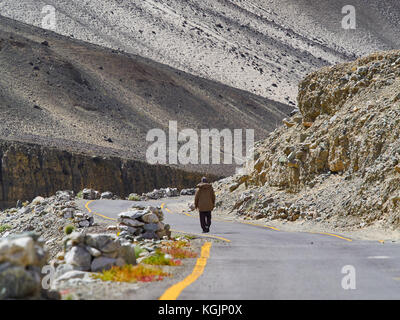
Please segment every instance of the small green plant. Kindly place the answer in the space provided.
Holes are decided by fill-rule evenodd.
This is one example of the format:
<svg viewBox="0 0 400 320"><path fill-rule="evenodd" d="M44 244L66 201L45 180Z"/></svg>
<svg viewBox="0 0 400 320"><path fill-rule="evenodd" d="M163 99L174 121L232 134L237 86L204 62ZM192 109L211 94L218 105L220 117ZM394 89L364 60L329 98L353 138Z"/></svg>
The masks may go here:
<svg viewBox="0 0 400 320"><path fill-rule="evenodd" d="M122 267L114 266L110 270L104 271L98 274L92 275L93 279L99 279L105 281L128 282L138 282L136 281L147 282L158 281L163 280L163 278L170 275L162 270L161 268L156 267L152 267L140 265L134 266L130 265L126 265Z"/></svg>
<svg viewBox="0 0 400 320"><path fill-rule="evenodd" d="M82 199L83 197L83 191L82 190L78 192L76 196L77 198Z"/></svg>
<svg viewBox="0 0 400 320"><path fill-rule="evenodd" d="M141 253L145 251L145 249L143 249L143 248L139 246L135 246L134 251L135 249L135 253L136 259L138 259Z"/></svg>
<svg viewBox="0 0 400 320"><path fill-rule="evenodd" d="M184 235L185 238L189 240L197 239L196 238L196 236L190 235Z"/></svg>
<svg viewBox="0 0 400 320"><path fill-rule="evenodd" d="M136 194L130 194L128 198L129 201L140 201L140 196Z"/></svg>
<svg viewBox="0 0 400 320"><path fill-rule="evenodd" d="M66 295L63 299L64 300L74 300L74 296L71 294Z"/></svg>
<svg viewBox="0 0 400 320"><path fill-rule="evenodd" d="M6 224L4 225L0 225L0 233L1 233L7 230L11 229L11 226Z"/></svg>
<svg viewBox="0 0 400 320"><path fill-rule="evenodd" d="M159 265L174 266L178 266L182 264L180 260L166 258L164 253L161 250L157 249L154 255L148 257L142 260L142 263L152 265Z"/></svg>
<svg viewBox="0 0 400 320"><path fill-rule="evenodd" d="M67 225L64 229L65 234L68 235L72 233L75 229L74 225Z"/></svg>

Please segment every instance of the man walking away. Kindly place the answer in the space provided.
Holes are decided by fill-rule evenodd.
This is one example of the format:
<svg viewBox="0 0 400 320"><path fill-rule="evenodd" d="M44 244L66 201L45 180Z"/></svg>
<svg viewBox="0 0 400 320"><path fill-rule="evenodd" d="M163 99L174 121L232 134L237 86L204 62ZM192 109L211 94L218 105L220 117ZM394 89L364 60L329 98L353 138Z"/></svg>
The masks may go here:
<svg viewBox="0 0 400 320"><path fill-rule="evenodd" d="M196 186L197 188L195 195L195 208L199 210L200 222L202 230L203 228L203 233L208 233L211 225L211 212L215 206L215 194L211 184L207 183L207 178L203 177L200 183Z"/></svg>

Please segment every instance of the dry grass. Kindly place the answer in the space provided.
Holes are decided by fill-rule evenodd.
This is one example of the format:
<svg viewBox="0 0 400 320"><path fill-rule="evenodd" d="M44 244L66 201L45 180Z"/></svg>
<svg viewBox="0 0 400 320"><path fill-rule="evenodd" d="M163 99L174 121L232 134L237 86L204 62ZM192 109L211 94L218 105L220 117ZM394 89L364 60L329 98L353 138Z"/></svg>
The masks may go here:
<svg viewBox="0 0 400 320"><path fill-rule="evenodd" d="M0 233L1 233L7 230L11 229L11 226L6 224L4 225L0 225Z"/></svg>

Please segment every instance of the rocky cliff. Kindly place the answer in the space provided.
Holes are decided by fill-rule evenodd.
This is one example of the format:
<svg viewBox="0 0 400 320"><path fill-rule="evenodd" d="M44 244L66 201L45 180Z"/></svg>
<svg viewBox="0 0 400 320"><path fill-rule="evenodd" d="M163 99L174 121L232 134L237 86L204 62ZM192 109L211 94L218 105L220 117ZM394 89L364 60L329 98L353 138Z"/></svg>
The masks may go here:
<svg viewBox="0 0 400 320"><path fill-rule="evenodd" d="M100 191L110 191L122 197L132 192L143 193L160 187L173 186L180 188L191 187L200 181L202 175L200 173L188 172L166 166L149 165L144 162L113 157L100 157L74 153L32 144L4 141L0 141L0 200L3 205L14 204L18 200L30 200L38 195L49 196L59 190L69 189L77 192L86 187L93 188ZM210 179L216 178L210 175Z"/></svg>
<svg viewBox="0 0 400 320"><path fill-rule="evenodd" d="M392 51L370 55L352 62L324 68L307 76L299 85L298 103L300 112L289 118L283 120L283 125L256 146L255 159L247 164L247 173L233 177L228 183L221 184L223 205L240 214L247 214L268 219L286 219L293 221L302 218L333 222L337 225L348 226L365 226L379 221L382 225L397 227L400 223L400 164L400 51Z"/></svg>

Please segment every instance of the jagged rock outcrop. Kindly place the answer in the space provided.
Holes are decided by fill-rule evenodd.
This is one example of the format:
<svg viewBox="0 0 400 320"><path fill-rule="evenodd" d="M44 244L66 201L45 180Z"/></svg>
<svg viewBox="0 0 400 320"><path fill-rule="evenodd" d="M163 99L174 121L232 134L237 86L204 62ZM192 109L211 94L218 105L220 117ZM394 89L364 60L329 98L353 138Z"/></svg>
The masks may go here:
<svg viewBox="0 0 400 320"><path fill-rule="evenodd" d="M300 217L318 218L322 220L335 216L348 217L347 223L364 225L379 220L395 226L400 224L399 190L400 182L399 165L400 157L400 51L392 51L372 55L349 63L324 68L306 77L299 85L298 105L300 112L284 120L282 126L270 134L267 139L256 144L254 161L247 163L247 173L235 176L219 186L226 192L221 199L236 198L230 209L243 213L251 213L259 217L280 218L295 220Z"/></svg>
<svg viewBox="0 0 400 320"><path fill-rule="evenodd" d="M158 188L173 185L179 188L191 187L200 181L202 174L193 172L188 172L170 167L158 165L150 165L144 162L113 157L101 157L68 152L54 148L48 148L39 145L5 141L0 141L0 203L14 205L17 200L30 200L38 195L49 196L59 190L69 189L78 192L86 187L95 189L101 192L109 191L122 197L128 196L132 192L141 193ZM214 176L208 175L211 180L216 180Z"/></svg>

